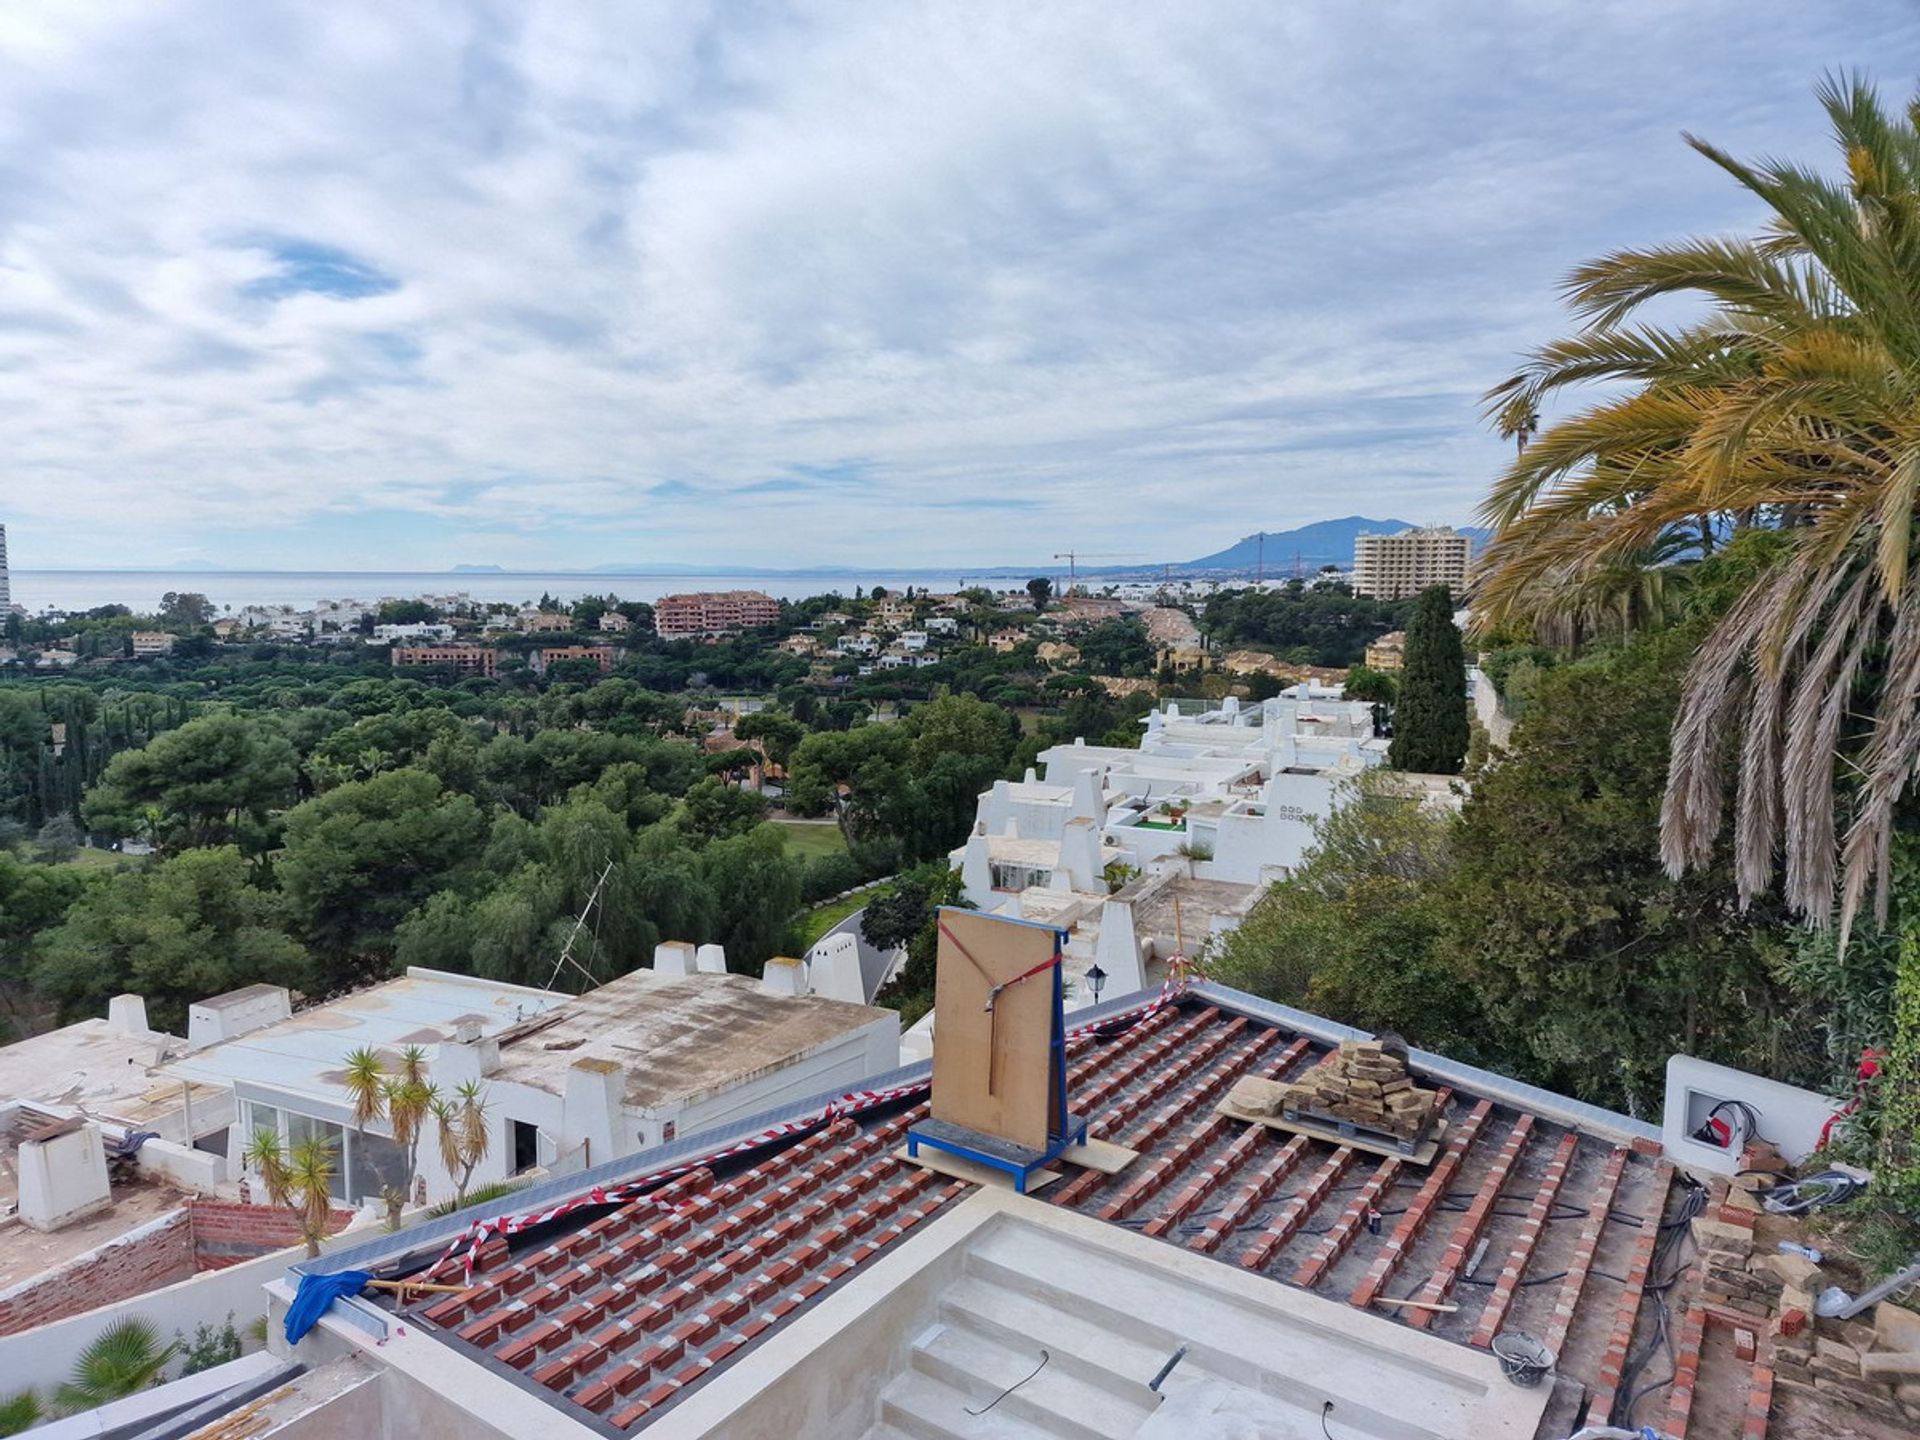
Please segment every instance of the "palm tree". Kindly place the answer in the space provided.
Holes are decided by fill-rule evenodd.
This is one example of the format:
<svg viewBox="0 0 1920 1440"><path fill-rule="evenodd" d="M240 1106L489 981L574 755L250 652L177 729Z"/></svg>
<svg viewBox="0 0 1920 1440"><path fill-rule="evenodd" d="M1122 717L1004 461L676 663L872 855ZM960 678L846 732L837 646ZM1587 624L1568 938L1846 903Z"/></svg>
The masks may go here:
<svg viewBox="0 0 1920 1440"><path fill-rule="evenodd" d="M70 1377L57 1391L57 1400L64 1409L75 1412L89 1410L136 1393L157 1383L167 1365L180 1348L178 1342L162 1345L155 1327L132 1315L103 1330L76 1358Z"/></svg>
<svg viewBox="0 0 1920 1440"><path fill-rule="evenodd" d="M1894 809L1920 756L1920 588L1907 584L1920 471L1920 108L1893 115L1863 80L1837 77L1819 90L1846 167L1835 179L1777 160L1747 164L1692 136L1687 141L1773 210L1764 235L1616 252L1577 269L1566 290L1585 327L1542 350L1489 397L1496 425L1511 436L1556 392L1591 381L1627 387L1555 423L1518 454L1481 509L1494 530L1474 596L1479 626L1553 621L1592 599L1587 582L1631 580L1635 557L1677 531L1698 536L1703 549L1728 528L1776 531L1778 556L1756 569L1693 660L1675 721L1662 828L1662 856L1675 875L1708 862L1724 823L1729 752L1735 749L1734 870L1743 900L1766 890L1783 856L1786 898L1815 928L1829 924L1837 900L1843 936L1870 895L1885 916ZM1677 294L1706 301L1705 317L1677 328L1638 321L1643 306Z"/></svg>

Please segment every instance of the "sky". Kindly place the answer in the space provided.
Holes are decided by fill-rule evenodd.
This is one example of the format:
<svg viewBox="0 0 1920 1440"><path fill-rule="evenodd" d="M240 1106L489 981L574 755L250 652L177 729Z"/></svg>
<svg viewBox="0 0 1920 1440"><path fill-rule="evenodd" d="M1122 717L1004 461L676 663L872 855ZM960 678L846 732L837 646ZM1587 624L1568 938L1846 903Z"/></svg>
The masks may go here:
<svg viewBox="0 0 1920 1440"><path fill-rule="evenodd" d="M1338 515L1465 523L1508 450L1483 424L1477 397L1566 324L1556 287L1579 261L1620 246L1754 228L1760 212L1679 136L1833 165L1813 90L1823 72L1857 66L1902 100L1920 79L1920 4L1914 0L1352 4L1342 0L856 3L353 0L8 0L0 9L0 510L16 568L207 563L239 568L580 567L621 562L891 568L1029 562L1072 547L1097 564L1192 559L1250 533Z"/></svg>

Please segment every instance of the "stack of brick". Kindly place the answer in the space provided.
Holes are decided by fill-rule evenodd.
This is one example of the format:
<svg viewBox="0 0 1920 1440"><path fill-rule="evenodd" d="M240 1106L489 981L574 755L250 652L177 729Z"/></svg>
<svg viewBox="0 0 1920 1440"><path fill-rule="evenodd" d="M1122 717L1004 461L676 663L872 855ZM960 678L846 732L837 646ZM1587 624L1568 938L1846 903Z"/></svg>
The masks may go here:
<svg viewBox="0 0 1920 1440"><path fill-rule="evenodd" d="M1772 1147L1755 1144L1742 1156L1742 1173L1732 1181L1714 1181L1709 1209L1693 1225L1702 1252L1700 1299L1710 1305L1753 1318L1767 1334L1767 1355L1775 1387L1787 1394L1798 1390L1826 1410L1851 1411L1900 1430L1920 1420L1920 1374L1909 1377L1884 1373L1884 1352L1910 1349L1920 1356L1920 1316L1887 1303L1850 1321L1815 1315L1815 1302L1823 1289L1840 1282L1807 1256L1779 1250L1781 1241L1807 1242L1805 1228L1796 1218L1765 1213L1760 1196L1788 1171Z"/></svg>
<svg viewBox="0 0 1920 1440"><path fill-rule="evenodd" d="M1287 1118L1347 1122L1407 1141L1424 1134L1434 1115L1436 1094L1414 1086L1404 1058L1375 1041L1345 1041L1283 1091L1282 1106Z"/></svg>

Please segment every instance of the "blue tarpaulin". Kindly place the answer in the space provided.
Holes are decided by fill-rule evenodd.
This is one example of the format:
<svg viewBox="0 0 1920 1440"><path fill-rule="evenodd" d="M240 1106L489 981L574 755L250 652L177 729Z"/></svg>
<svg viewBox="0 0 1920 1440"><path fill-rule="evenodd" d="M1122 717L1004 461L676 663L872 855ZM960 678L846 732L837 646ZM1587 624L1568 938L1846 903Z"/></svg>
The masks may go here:
<svg viewBox="0 0 1920 1440"><path fill-rule="evenodd" d="M357 1295L372 1277L368 1271L347 1270L325 1274L307 1274L302 1276L296 1295L289 1307L284 1324L285 1335L290 1344L297 1344L320 1319L336 1298Z"/></svg>

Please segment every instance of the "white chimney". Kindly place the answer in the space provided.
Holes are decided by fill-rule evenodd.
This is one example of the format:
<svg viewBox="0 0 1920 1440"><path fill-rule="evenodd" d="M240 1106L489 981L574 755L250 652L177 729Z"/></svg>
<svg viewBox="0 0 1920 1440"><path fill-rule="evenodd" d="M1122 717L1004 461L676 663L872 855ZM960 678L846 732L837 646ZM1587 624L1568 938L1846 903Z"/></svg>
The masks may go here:
<svg viewBox="0 0 1920 1440"><path fill-rule="evenodd" d="M1059 852L1060 858L1056 886L1064 879L1065 887L1084 893L1105 893L1103 868L1101 864L1100 831L1092 819L1082 815L1077 815L1067 821L1063 828Z"/></svg>
<svg viewBox="0 0 1920 1440"><path fill-rule="evenodd" d="M764 994L793 997L804 996L808 991L805 968L800 960L792 957L773 957L767 961L763 971L760 988Z"/></svg>
<svg viewBox="0 0 1920 1440"><path fill-rule="evenodd" d="M110 998L107 1018L109 1026L120 1033L130 1035L142 1034L150 1030L144 998L140 994L124 993Z"/></svg>
<svg viewBox="0 0 1920 1440"><path fill-rule="evenodd" d="M727 965L724 947L716 943L707 943L699 946L696 953L696 968L700 973L723 974L727 973Z"/></svg>
<svg viewBox="0 0 1920 1440"><path fill-rule="evenodd" d="M662 977L678 977L693 973L695 968L695 947L692 943L683 941L666 941L656 945L654 952L653 969L656 975Z"/></svg>
<svg viewBox="0 0 1920 1440"><path fill-rule="evenodd" d="M500 1063L500 1044L496 1037L483 1037L477 1022L464 1022L456 1027L454 1038L436 1045L432 1065L433 1078L438 1088L450 1092L463 1083L480 1081L498 1071Z"/></svg>
<svg viewBox="0 0 1920 1440"><path fill-rule="evenodd" d="M98 1125L73 1116L29 1132L21 1139L16 1152L19 1219L30 1228L47 1233L111 1207L112 1202L104 1146Z"/></svg>
<svg viewBox="0 0 1920 1440"><path fill-rule="evenodd" d="M1070 814L1077 817L1084 817L1102 824L1105 818L1100 772L1092 770L1082 770L1075 775L1073 783L1073 798Z"/></svg>
<svg viewBox="0 0 1920 1440"><path fill-rule="evenodd" d="M987 908L993 892L989 842L984 834L977 833L969 837L964 850L961 866L963 889L967 899L977 907Z"/></svg>
<svg viewBox="0 0 1920 1440"><path fill-rule="evenodd" d="M1126 995L1145 988L1146 978L1131 902L1108 898L1103 904L1094 955L1095 963L1110 976L1103 989L1103 994L1110 998Z"/></svg>
<svg viewBox="0 0 1920 1440"><path fill-rule="evenodd" d="M290 993L286 988L262 983L248 986L198 1002L189 1007L188 1042L195 1048L237 1038L286 1019L291 1015Z"/></svg>
<svg viewBox="0 0 1920 1440"><path fill-rule="evenodd" d="M865 1003L866 997L857 936L846 932L838 932L824 937L811 948L807 958L813 994L857 1004Z"/></svg>
<svg viewBox="0 0 1920 1440"><path fill-rule="evenodd" d="M588 1057L575 1061L568 1071L563 1097L561 1149L571 1149L586 1143L591 1163L597 1164L622 1154L622 1121L626 1071L618 1061Z"/></svg>

